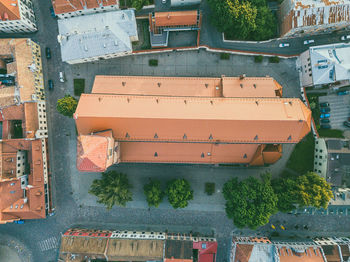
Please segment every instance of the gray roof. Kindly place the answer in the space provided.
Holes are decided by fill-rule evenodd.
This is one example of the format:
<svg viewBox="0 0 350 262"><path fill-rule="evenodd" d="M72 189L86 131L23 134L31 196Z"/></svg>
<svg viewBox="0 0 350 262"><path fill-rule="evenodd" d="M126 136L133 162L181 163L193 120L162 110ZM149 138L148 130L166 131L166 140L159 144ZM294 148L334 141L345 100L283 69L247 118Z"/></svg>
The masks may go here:
<svg viewBox="0 0 350 262"><path fill-rule="evenodd" d="M313 81L314 85L327 84L342 80L350 80L350 44L339 43L337 44L333 44L320 46L310 47L310 55Z"/></svg>
<svg viewBox="0 0 350 262"><path fill-rule="evenodd" d="M337 139L328 139L326 143L327 143L327 148L333 150L340 150L343 146L343 142L341 140Z"/></svg>
<svg viewBox="0 0 350 262"><path fill-rule="evenodd" d="M61 44L62 61L67 61L87 58L132 51L132 46L130 38L137 36L137 29L135 15L133 10L122 10L103 13L92 14L65 19L58 20L59 34L58 38Z"/></svg>

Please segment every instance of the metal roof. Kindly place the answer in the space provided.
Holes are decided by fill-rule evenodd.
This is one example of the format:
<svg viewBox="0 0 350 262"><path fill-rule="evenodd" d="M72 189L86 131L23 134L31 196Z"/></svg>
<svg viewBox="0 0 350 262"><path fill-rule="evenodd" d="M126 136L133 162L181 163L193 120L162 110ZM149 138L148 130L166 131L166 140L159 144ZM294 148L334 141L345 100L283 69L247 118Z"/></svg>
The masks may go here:
<svg viewBox="0 0 350 262"><path fill-rule="evenodd" d="M134 11L132 10L123 10L104 13L100 13L83 16L74 17L68 19L58 20L59 33L58 37L61 47L62 60L65 61L75 60L112 54L132 51L132 46L130 37L137 36L137 29Z"/></svg>

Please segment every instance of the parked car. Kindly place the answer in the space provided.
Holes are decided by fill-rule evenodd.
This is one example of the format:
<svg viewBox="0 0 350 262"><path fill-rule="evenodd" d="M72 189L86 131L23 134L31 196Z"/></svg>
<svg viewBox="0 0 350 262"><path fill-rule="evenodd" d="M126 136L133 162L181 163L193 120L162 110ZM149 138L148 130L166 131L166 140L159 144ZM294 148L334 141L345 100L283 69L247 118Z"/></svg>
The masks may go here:
<svg viewBox="0 0 350 262"><path fill-rule="evenodd" d="M53 90L54 88L53 80L49 79L51 80L48 80L48 82L49 90Z"/></svg>
<svg viewBox="0 0 350 262"><path fill-rule="evenodd" d="M343 41L350 40L350 35L344 35L343 37L342 35L340 39Z"/></svg>
<svg viewBox="0 0 350 262"><path fill-rule="evenodd" d="M345 90L346 91L341 91L337 92L337 95L345 95L349 94L349 91Z"/></svg>
<svg viewBox="0 0 350 262"><path fill-rule="evenodd" d="M322 107L329 107L329 103L327 102L323 102L319 104L321 108Z"/></svg>
<svg viewBox="0 0 350 262"><path fill-rule="evenodd" d="M288 43L280 43L279 46L281 48L285 47L289 47L291 45Z"/></svg>
<svg viewBox="0 0 350 262"><path fill-rule="evenodd" d="M321 119L320 122L323 123L330 123L330 120L326 118L325 119Z"/></svg>
<svg viewBox="0 0 350 262"><path fill-rule="evenodd" d="M65 82L65 76L64 72L59 72L59 78L60 82Z"/></svg>
<svg viewBox="0 0 350 262"><path fill-rule="evenodd" d="M16 224L24 224L24 221L22 220L18 220L13 222Z"/></svg>
<svg viewBox="0 0 350 262"><path fill-rule="evenodd" d="M321 124L320 128L321 126L321 129L331 129L331 125L327 124Z"/></svg>
<svg viewBox="0 0 350 262"><path fill-rule="evenodd" d="M306 40L304 41L304 45L306 45L316 42L314 40L310 39L311 40Z"/></svg>
<svg viewBox="0 0 350 262"><path fill-rule="evenodd" d="M344 126L349 127L350 127L350 121L345 121L343 122Z"/></svg>
<svg viewBox="0 0 350 262"><path fill-rule="evenodd" d="M57 17L54 11L53 7L50 7L50 13L53 18L57 18Z"/></svg>
<svg viewBox="0 0 350 262"><path fill-rule="evenodd" d="M329 113L331 111L329 107L322 107L320 110L321 113Z"/></svg>
<svg viewBox="0 0 350 262"><path fill-rule="evenodd" d="M51 59L51 51L49 47L46 47L45 50L46 57L47 59Z"/></svg>
<svg viewBox="0 0 350 262"><path fill-rule="evenodd" d="M320 117L322 119L331 117L330 116L330 114L328 113L324 114L321 114Z"/></svg>
<svg viewBox="0 0 350 262"><path fill-rule="evenodd" d="M162 3L165 4L166 2L166 0L162 0Z"/></svg>

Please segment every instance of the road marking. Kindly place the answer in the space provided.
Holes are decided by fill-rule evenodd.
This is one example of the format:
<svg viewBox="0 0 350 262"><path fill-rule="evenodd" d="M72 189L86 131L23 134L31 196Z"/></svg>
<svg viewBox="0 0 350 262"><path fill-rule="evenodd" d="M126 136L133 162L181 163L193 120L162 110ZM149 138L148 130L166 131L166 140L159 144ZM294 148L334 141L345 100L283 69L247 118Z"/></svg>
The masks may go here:
<svg viewBox="0 0 350 262"><path fill-rule="evenodd" d="M57 239L58 238L53 237L49 238L45 240L38 242L40 251L46 251L52 249L56 249L58 247L58 243Z"/></svg>

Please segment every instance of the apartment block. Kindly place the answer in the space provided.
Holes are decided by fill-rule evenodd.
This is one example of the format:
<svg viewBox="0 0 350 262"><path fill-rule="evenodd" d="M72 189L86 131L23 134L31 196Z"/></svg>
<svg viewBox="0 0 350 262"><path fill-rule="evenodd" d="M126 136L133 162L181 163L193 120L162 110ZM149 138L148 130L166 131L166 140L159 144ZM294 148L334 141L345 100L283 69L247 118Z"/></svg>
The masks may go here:
<svg viewBox="0 0 350 262"><path fill-rule="evenodd" d="M33 7L32 0L0 0L0 32L7 33L35 32L37 29Z"/></svg>
<svg viewBox="0 0 350 262"><path fill-rule="evenodd" d="M191 235L160 232L124 231L99 230L83 229L70 229L61 236L61 243L58 261L63 262L75 261L80 262L86 261L86 259L96 259L100 261L146 261L169 262L175 261L188 262L216 262L217 249L218 245L215 238L207 237L195 237Z"/></svg>
<svg viewBox="0 0 350 262"><path fill-rule="evenodd" d="M282 98L282 87L271 77L226 77L216 78L170 77L120 76L96 76L91 94L83 94L80 99L74 117L78 131L77 168L81 171L102 172L112 164L124 162L177 163L197 163L210 164L231 163L256 166L275 163L282 155L282 144L298 143L310 130L311 112L298 98Z"/></svg>
<svg viewBox="0 0 350 262"><path fill-rule="evenodd" d="M59 33L58 38L61 48L62 61L72 64L94 61L124 56L132 53L132 42L138 41L138 34L134 10L121 10L103 13L91 14L84 16L73 17L68 19L62 19L58 20Z"/></svg>
<svg viewBox="0 0 350 262"><path fill-rule="evenodd" d="M77 16L83 16L89 14L105 12L119 10L119 0L52 0L52 4L56 15L59 19L64 19Z"/></svg>
<svg viewBox="0 0 350 262"><path fill-rule="evenodd" d="M301 70L302 76L301 80L304 87L310 86L319 87L326 85L350 85L350 44L346 43L337 43L326 45L311 47L300 55Z"/></svg>
<svg viewBox="0 0 350 262"><path fill-rule="evenodd" d="M281 32L281 36L286 37L292 37L299 36L303 34L308 34L329 33L336 30L345 29L349 29L350 27L349 20L350 22L350 1L348 0L331 1L325 0L284 0L280 6Z"/></svg>
<svg viewBox="0 0 350 262"><path fill-rule="evenodd" d="M41 62L40 46L29 39L0 39L0 83L0 160L1 164L0 173L0 224L25 219L32 219L45 218L50 208L47 141L48 135L45 100Z"/></svg>

